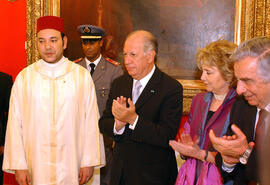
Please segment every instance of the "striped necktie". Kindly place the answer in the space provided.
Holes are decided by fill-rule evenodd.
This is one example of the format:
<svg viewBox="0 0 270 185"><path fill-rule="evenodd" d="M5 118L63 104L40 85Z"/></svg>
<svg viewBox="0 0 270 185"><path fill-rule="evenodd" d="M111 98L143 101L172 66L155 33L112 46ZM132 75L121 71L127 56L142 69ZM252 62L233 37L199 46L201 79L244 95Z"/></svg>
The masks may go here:
<svg viewBox="0 0 270 185"><path fill-rule="evenodd" d="M142 86L139 80L138 80L135 85L134 89L133 90L133 103L135 104L140 95L140 89Z"/></svg>

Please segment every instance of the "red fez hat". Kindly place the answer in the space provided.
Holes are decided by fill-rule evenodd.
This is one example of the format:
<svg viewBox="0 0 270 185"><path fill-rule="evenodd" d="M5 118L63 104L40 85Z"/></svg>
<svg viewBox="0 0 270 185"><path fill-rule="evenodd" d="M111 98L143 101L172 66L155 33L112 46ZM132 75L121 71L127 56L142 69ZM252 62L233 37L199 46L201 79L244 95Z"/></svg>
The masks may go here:
<svg viewBox="0 0 270 185"><path fill-rule="evenodd" d="M64 27L64 22L62 18L54 16L44 16L37 19L37 34L40 30L47 29L54 29L63 33L64 34L65 34Z"/></svg>

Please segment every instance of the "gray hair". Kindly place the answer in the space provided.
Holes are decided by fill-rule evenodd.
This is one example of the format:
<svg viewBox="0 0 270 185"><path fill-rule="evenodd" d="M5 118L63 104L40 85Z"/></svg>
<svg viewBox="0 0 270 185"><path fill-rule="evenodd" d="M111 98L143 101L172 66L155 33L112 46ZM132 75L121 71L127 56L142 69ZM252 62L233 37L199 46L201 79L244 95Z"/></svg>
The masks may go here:
<svg viewBox="0 0 270 185"><path fill-rule="evenodd" d="M260 37L256 37L246 41L240 44L239 46L230 57L232 61L234 63L249 57L254 59L257 60L258 64L257 72L258 76L264 80L265 82L269 82L270 80L270 38L268 38L264 36Z"/></svg>
<svg viewBox="0 0 270 185"><path fill-rule="evenodd" d="M157 60L158 48L158 42L155 36L151 33L147 31L143 30L139 30L132 32L127 36L126 40L133 35L138 33L142 33L143 35L144 46L143 50L145 53L149 51L153 50L155 51L155 55L154 62L158 61Z"/></svg>

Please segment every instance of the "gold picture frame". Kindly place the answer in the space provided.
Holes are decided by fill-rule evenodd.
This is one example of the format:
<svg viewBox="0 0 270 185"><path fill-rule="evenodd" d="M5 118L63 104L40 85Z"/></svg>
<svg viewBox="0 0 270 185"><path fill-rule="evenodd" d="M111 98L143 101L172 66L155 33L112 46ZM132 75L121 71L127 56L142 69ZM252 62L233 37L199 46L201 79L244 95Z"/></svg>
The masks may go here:
<svg viewBox="0 0 270 185"><path fill-rule="evenodd" d="M264 0L235 0L235 20L234 41L237 45L243 41L254 37L263 35L270 36L270 1ZM38 17L46 15L51 15L60 16L60 0L27 0L27 65L28 65L34 62L38 59L38 54L35 39L36 41L36 21ZM178 79L182 84L184 88L183 107L184 114L188 113L193 96L198 93L205 90L204 84L199 80L184 80Z"/></svg>
<svg viewBox="0 0 270 185"><path fill-rule="evenodd" d="M241 42L252 38L258 36L270 36L270 1L264 0L236 0L235 7L235 23L234 42L239 45Z"/></svg>

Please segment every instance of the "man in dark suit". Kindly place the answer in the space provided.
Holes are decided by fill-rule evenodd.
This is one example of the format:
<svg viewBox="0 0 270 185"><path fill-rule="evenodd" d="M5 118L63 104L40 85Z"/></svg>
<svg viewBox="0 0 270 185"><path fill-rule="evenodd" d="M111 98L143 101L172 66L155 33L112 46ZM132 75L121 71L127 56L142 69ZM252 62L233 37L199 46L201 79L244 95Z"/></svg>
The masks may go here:
<svg viewBox="0 0 270 185"><path fill-rule="evenodd" d="M2 169L3 157L4 147L5 135L7 120L8 113L9 103L11 88L13 83L12 78L10 75L0 72L0 140L1 138L0 147L0 163L1 167L0 174L0 184L3 184L3 173Z"/></svg>
<svg viewBox="0 0 270 185"><path fill-rule="evenodd" d="M124 57L124 63L128 73L118 78L113 82L106 108L102 117L99 122L101 132L108 135L114 139L116 143L113 154L111 185L174 185L177 174L177 166L174 152L169 146L169 140L174 139L177 133L182 113L182 88L181 84L164 73L159 70L155 64L158 48L157 40L152 34L146 31L141 30L130 33L125 42L123 51Z"/></svg>
<svg viewBox="0 0 270 185"><path fill-rule="evenodd" d="M237 93L243 96L246 100L236 101L231 112L231 126L227 133L227 136L220 138L216 138L212 130L209 134L214 147L219 153L216 157L216 162L218 166L220 166L225 181L229 180L233 180L236 185L256 184L259 182L260 170L259 160L261 155L264 136L267 133L269 125L265 124L265 115L269 115L270 109L270 39L266 37L257 37L243 43L239 46L231 57L232 62L234 62L234 69L237 80Z"/></svg>
<svg viewBox="0 0 270 185"><path fill-rule="evenodd" d="M254 137L256 120L257 110L256 106L250 106L243 96L239 96L235 101L231 111L230 121L231 123L226 134L227 136L231 136L235 134L234 131L238 134L239 133L239 137L246 138L247 143L254 141ZM242 164L237 157L235 163L225 163L223 162L221 153L217 154L216 159L216 164L221 170L222 176L224 180L224 184L229 181L233 181L235 185L236 184L247 184L251 181L257 181L257 173L256 151L255 147L249 157L247 164ZM232 124L236 125L240 129L243 134L238 132L240 131L235 129L234 125L231 129ZM232 152L232 150L229 146L227 149ZM231 169L230 171L230 167L232 167Z"/></svg>
<svg viewBox="0 0 270 185"><path fill-rule="evenodd" d="M105 108L108 97L109 91L111 87L112 81L124 73L123 72L120 63L116 62L109 58L104 58L101 54L101 50L103 43L103 38L105 35L105 30L99 27L91 25L82 25L78 27L78 31L81 35L82 45L82 49L85 57L75 61L80 65L87 69L91 74L95 85L97 100L100 115L101 117ZM103 135L104 139L106 160L106 166L100 169L100 185L109 185L109 182L111 170L112 147L113 143L112 139L107 136ZM97 171L92 179L94 181L98 181L95 176L99 173ZM98 169L95 170L98 171Z"/></svg>

